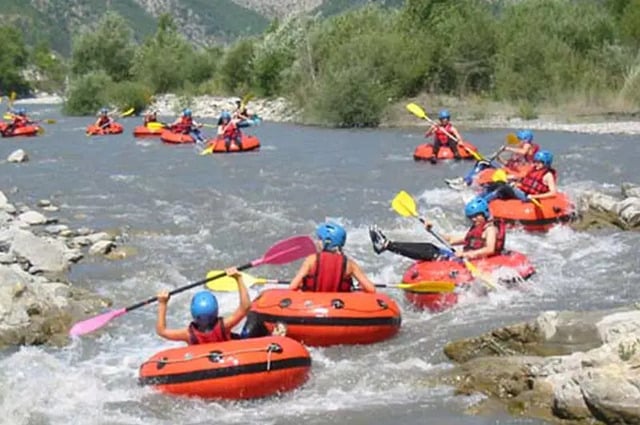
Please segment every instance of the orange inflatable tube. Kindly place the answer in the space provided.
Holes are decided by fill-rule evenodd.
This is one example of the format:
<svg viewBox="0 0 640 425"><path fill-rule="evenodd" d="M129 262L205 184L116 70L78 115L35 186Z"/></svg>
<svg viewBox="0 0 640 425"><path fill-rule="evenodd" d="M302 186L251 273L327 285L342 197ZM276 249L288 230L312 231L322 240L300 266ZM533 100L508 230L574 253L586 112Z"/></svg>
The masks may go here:
<svg viewBox="0 0 640 425"><path fill-rule="evenodd" d="M401 312L396 302L385 294L357 292L341 293L328 293L293 291L286 289L265 290L253 303L251 309L265 325L270 332L278 321L287 324L287 335L310 346L327 346L341 344L368 344L383 341L396 335L401 325Z"/></svg>
<svg viewBox="0 0 640 425"><path fill-rule="evenodd" d="M210 399L249 399L269 396L281 392L293 390L301 385L308 379L311 363L310 355L304 346L291 338L278 336L236 340L217 343L194 345L161 351L150 358L139 367L139 384L151 386L162 393L184 396L192 396Z"/></svg>
<svg viewBox="0 0 640 425"><path fill-rule="evenodd" d="M4 133L9 124L3 123L4 125L0 126L0 130L2 137L6 137L29 136L34 136L38 134L40 130L40 127L36 125L27 125L23 127L14 128L10 133Z"/></svg>
<svg viewBox="0 0 640 425"><path fill-rule="evenodd" d="M558 193L555 197L539 199L541 205L537 206L531 202L524 202L516 199L504 200L495 199L489 203L490 212L494 218L502 219L509 225L517 226L519 225L528 231L546 231L556 224L561 223L565 223L573 221L577 218L577 214L573 205L566 194Z"/></svg>
<svg viewBox="0 0 640 425"><path fill-rule="evenodd" d="M533 164L524 163L519 165L508 167L503 168L509 177L521 179L533 168ZM495 168L488 168L483 170L476 174L474 178L474 183L477 185L481 185L493 183L492 182L493 175L496 170Z"/></svg>
<svg viewBox="0 0 640 425"><path fill-rule="evenodd" d="M194 138L189 134L177 133L167 129L163 129L160 135L161 141L165 143L174 144L188 144L196 142Z"/></svg>
<svg viewBox="0 0 640 425"><path fill-rule="evenodd" d="M161 128L152 128L142 125L140 125L135 127L133 131L133 135L136 137L156 137L160 136L163 129Z"/></svg>
<svg viewBox="0 0 640 425"><path fill-rule="evenodd" d="M430 160L433 154L433 143L425 143L417 146L414 152L414 160ZM437 159L453 159L454 157L453 152L447 145L443 145L438 152ZM458 145L458 151L462 159L475 159L468 151L468 150ZM469 149L477 152L477 148L469 142L462 143Z"/></svg>
<svg viewBox="0 0 640 425"><path fill-rule="evenodd" d="M251 135L242 134L241 140L242 148L241 150L236 144L232 142L228 151L225 143L224 138L218 137L208 140L207 147L212 153L225 153L242 152L254 150L259 149L260 145L259 139L255 136Z"/></svg>
<svg viewBox="0 0 640 425"><path fill-rule="evenodd" d="M403 277L403 283L412 283L430 281L444 281L454 283L456 288L454 292L414 292L405 289L405 297L409 302L417 307L435 312L443 311L458 303L458 292L467 288L474 279L463 263L451 260L439 260L437 261L422 261L414 263L405 273ZM535 269L526 256L517 252L510 251L503 254L471 261L483 273L492 273L503 267L512 270L522 279L526 279L534 274Z"/></svg>
<svg viewBox="0 0 640 425"><path fill-rule="evenodd" d="M118 123L113 123L106 127L99 127L93 124L88 126L86 131L87 135L104 135L121 134L123 131L123 126Z"/></svg>

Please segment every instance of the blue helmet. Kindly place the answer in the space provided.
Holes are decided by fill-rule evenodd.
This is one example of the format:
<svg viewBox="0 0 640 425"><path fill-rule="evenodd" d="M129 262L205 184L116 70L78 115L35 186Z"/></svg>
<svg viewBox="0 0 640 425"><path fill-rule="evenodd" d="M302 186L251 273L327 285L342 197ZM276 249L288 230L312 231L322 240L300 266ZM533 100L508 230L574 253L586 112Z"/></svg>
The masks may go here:
<svg viewBox="0 0 640 425"><path fill-rule="evenodd" d="M231 116L230 112L226 111L222 111L221 116L220 114L220 119L225 120L231 120L232 116Z"/></svg>
<svg viewBox="0 0 640 425"><path fill-rule="evenodd" d="M450 119L450 115L449 111L445 109L446 110L441 110L439 113L439 119Z"/></svg>
<svg viewBox="0 0 640 425"><path fill-rule="evenodd" d="M26 108L22 107L20 108L18 108L16 112L17 112L17 115L24 116L25 116L27 111L26 112Z"/></svg>
<svg viewBox="0 0 640 425"><path fill-rule="evenodd" d="M465 205L465 210L464 210L466 217L471 218L481 213L485 218L489 219L489 207L487 202L481 197L475 197Z"/></svg>
<svg viewBox="0 0 640 425"><path fill-rule="evenodd" d="M100 113L104 115L107 115L109 111L108 108L104 107L100 109Z"/></svg>
<svg viewBox="0 0 640 425"><path fill-rule="evenodd" d="M187 117L191 117L192 116L192 112L189 108L185 108L184 110L183 108L182 114Z"/></svg>
<svg viewBox="0 0 640 425"><path fill-rule="evenodd" d="M517 137L518 139L523 141L530 142L533 140L533 132L530 130L519 130L517 133Z"/></svg>
<svg viewBox="0 0 640 425"><path fill-rule="evenodd" d="M323 250L331 250L343 247L346 241L346 231L341 225L331 222L327 222L317 226L316 230L316 234L323 244Z"/></svg>
<svg viewBox="0 0 640 425"><path fill-rule="evenodd" d="M210 291L200 291L193 296L191 303L191 313L194 321L204 324L210 324L218 317L218 305L217 298Z"/></svg>
<svg viewBox="0 0 640 425"><path fill-rule="evenodd" d="M546 167L550 167L553 161L553 154L550 152L546 150L542 150L537 152L534 156L534 161L539 161L543 163Z"/></svg>

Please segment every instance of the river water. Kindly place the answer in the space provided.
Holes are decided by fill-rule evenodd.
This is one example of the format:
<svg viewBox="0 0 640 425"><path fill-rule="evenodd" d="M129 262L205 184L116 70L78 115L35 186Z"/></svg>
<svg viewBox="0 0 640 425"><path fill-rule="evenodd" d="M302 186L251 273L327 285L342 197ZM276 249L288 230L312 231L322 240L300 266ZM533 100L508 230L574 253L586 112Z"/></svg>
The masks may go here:
<svg viewBox="0 0 640 425"><path fill-rule="evenodd" d="M358 260L374 282L398 283L411 261L389 253L373 254L366 227L376 222L393 240L429 240L416 221L399 217L390 209L390 200L402 188L418 198L420 212L436 222L438 231L465 230L462 195L444 186L443 179L463 174L471 163L414 163L413 148L423 141L421 129L339 130L266 123L250 130L262 140L261 151L235 155L199 156L193 146L167 146L156 140L135 140L130 132L140 119L126 119L124 135L89 139L83 132L88 119L61 117L56 106L33 106L35 117L57 119L40 138L0 141L0 159L20 147L31 155L28 164L0 164L0 187L14 203L33 205L43 197L62 207L56 216L73 228L116 229L123 233L125 244L137 249L137 254L119 262L89 257L72 269L72 282L110 297L118 308L155 295L162 288L174 288L203 278L208 270L242 264L259 257L275 241L297 234L311 234L318 222L330 217L343 223L348 231L346 253ZM377 345L312 349L312 377L301 389L280 397L240 403L221 403L167 397L136 385L138 366L155 352L174 345L154 335L155 305L137 310L115 320L103 330L73 341L66 348L26 347L0 353L0 424L247 424L344 424L536 424L541 422L502 415L469 416L463 410L482 398L455 396L451 388L432 385L428 377L451 366L442 353L443 343L537 315L540 311L552 309L593 309L617 306L638 299L638 234L610 230L584 233L559 226L543 236L511 231L506 246L528 254L538 270L522 291L503 291L484 298L466 297L454 310L439 314L412 311L399 292L389 291L403 306L403 325L398 337ZM617 190L622 181L635 181L640 155L637 136L590 135L537 131L535 140L554 151L562 189L574 195L588 188ZM487 154L498 148L508 130L467 130L463 134ZM188 294L170 300L169 327L181 327L189 321ZM264 267L250 271L255 276L290 279L299 262L288 266ZM236 294L220 294L223 314L236 308ZM260 288L251 289L255 298Z"/></svg>

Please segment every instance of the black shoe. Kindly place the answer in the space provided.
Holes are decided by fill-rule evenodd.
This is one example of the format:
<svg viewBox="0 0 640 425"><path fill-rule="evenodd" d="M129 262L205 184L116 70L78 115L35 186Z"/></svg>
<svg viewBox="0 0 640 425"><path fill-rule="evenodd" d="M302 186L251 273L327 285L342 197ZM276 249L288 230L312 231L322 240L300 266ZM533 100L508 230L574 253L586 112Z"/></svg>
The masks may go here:
<svg viewBox="0 0 640 425"><path fill-rule="evenodd" d="M459 154L458 155L454 155L454 159L457 161L461 160L462 158Z"/></svg>
<svg viewBox="0 0 640 425"><path fill-rule="evenodd" d="M374 251L379 254L386 250L389 243L388 239L385 236L376 226L369 227L369 233L373 246Z"/></svg>
<svg viewBox="0 0 640 425"><path fill-rule="evenodd" d="M429 160L431 163L432 164L436 164L437 162L437 158L435 156L431 156L429 159Z"/></svg>

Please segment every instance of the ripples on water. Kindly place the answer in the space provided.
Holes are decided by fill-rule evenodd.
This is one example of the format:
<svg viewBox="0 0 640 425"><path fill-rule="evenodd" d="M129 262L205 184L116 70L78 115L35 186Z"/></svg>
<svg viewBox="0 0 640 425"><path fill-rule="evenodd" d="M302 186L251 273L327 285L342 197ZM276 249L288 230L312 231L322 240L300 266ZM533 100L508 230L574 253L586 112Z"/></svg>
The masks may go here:
<svg viewBox="0 0 640 425"><path fill-rule="evenodd" d="M199 157L192 147L165 146L154 140L135 140L129 135L137 119L127 120L125 136L87 139L83 130L87 120L52 116L59 124L47 126L45 137L26 140L2 140L1 158L20 146L28 151L32 161L23 165L4 164L0 169L4 192L19 188L10 200L31 205L44 197L63 207L57 215L73 227L112 228L122 231L126 243L139 249L137 256L118 262L89 258L75 266L70 276L75 283L113 298L115 306L128 305L167 287L174 288L202 278L209 269L244 263L261 255L272 242L294 234L312 234L316 223L330 217L341 221L348 229L347 253L357 259L376 282L398 283L411 261L386 252L378 257L372 252L366 226L376 223L394 240L429 240L417 221L396 216L388 204L398 190L405 189L418 199L420 212L435 221L442 232L463 231L462 195L443 186L443 178L464 174L470 163L424 164L412 161L413 148L422 141L419 130L334 130L267 124L254 129L264 145L260 152L229 156ZM541 236L511 231L507 246L528 253L538 272L520 291L504 291L485 298L466 296L456 308L438 315L413 311L397 292L390 292L403 306L403 327L397 338L372 346L313 349L312 378L301 389L278 398L238 403L220 403L166 397L136 385L138 365L156 352L173 345L154 335L155 307L139 309L113 321L105 330L78 340L63 348L29 347L6 351L0 358L0 424L210 424L281 424L370 423L437 424L539 423L505 416L477 417L463 415L464 408L482 397L454 397L450 388L429 386L428 375L451 366L441 353L444 342L531 317L546 309L587 309L613 307L637 298L637 234L609 231L579 233L563 226ZM633 180L638 156L635 137L593 136L537 131L537 140L555 151L563 189L574 195L590 187L617 191L621 181ZM493 152L507 131L466 131L465 135L484 152ZM189 295L173 297L168 318L171 327L187 324ZM284 267L263 267L250 272L256 276L290 278L298 263ZM220 293L223 314L234 309L237 295ZM250 290L254 298L259 288Z"/></svg>

